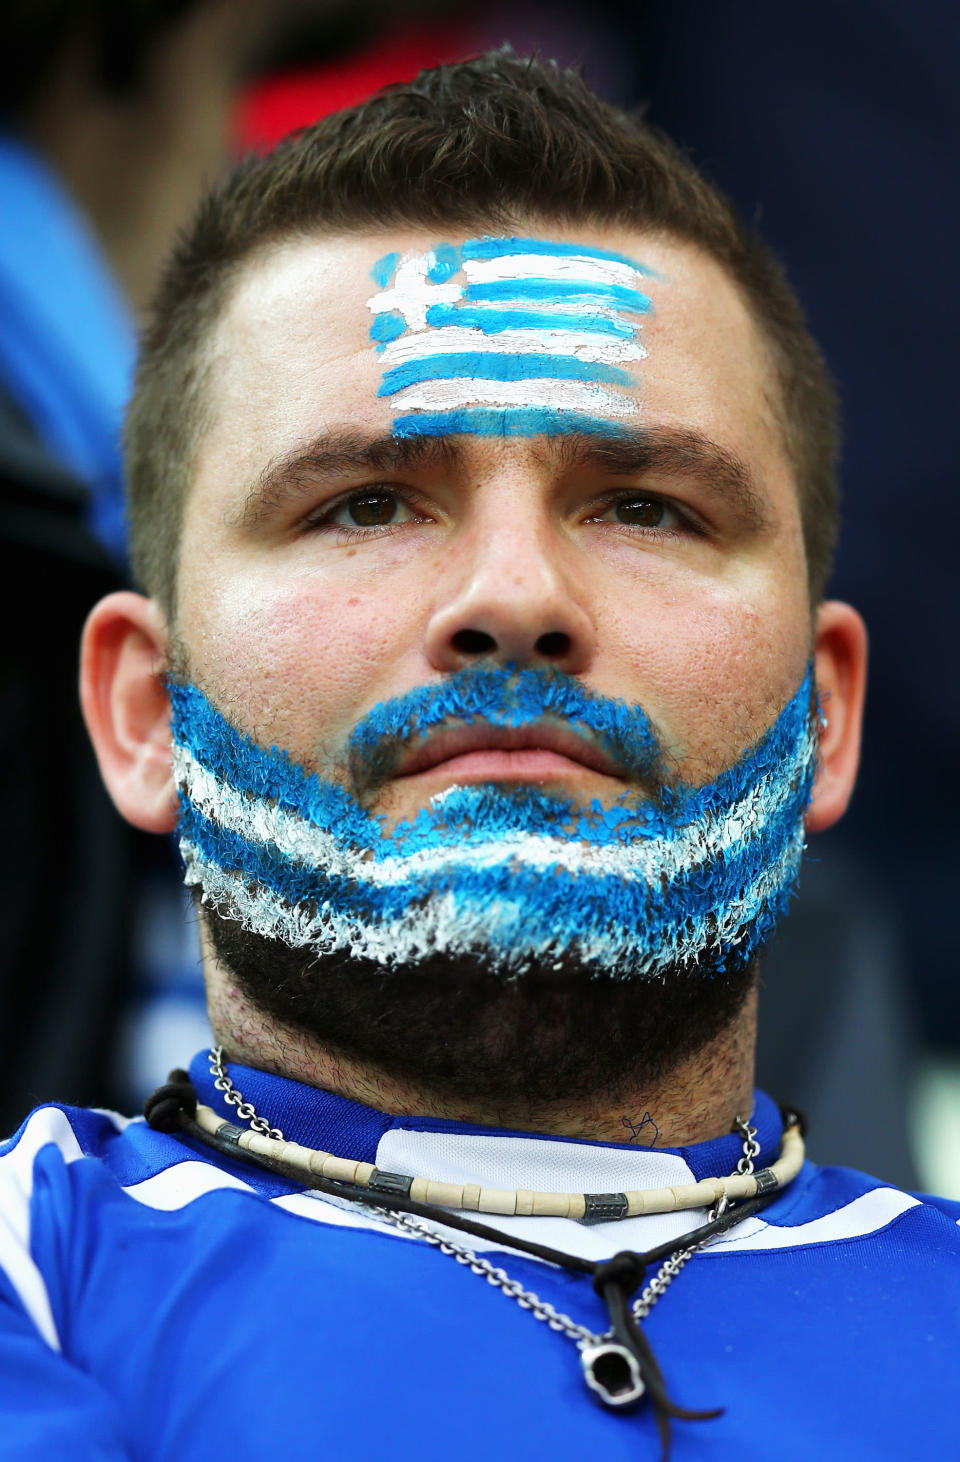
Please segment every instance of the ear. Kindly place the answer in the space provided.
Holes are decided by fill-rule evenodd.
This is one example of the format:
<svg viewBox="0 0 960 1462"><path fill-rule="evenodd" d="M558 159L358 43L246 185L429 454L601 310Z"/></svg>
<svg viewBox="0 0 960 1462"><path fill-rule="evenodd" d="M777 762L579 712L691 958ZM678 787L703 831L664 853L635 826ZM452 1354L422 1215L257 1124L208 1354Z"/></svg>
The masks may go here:
<svg viewBox="0 0 960 1462"><path fill-rule="evenodd" d="M837 822L846 810L855 783L859 760L867 665L867 630L859 613L849 605L836 601L826 601L817 610L814 650L815 679L821 707L826 724L821 733L818 771L805 824L809 832L823 831Z"/></svg>
<svg viewBox="0 0 960 1462"><path fill-rule="evenodd" d="M169 638L165 617L156 602L132 592L116 592L99 601L87 619L81 643L80 693L84 717L107 789L122 816L137 827L150 832L168 833L176 826L177 802L172 769L169 699L163 676L167 664Z"/></svg>

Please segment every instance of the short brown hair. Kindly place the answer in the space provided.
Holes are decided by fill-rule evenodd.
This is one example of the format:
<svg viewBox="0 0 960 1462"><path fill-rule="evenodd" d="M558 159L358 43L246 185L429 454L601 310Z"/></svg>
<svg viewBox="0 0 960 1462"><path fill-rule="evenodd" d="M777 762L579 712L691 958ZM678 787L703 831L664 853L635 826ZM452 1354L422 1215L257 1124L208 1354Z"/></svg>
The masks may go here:
<svg viewBox="0 0 960 1462"><path fill-rule="evenodd" d="M143 343L125 434L132 560L138 581L173 617L182 511L205 408L205 350L238 272L258 249L287 238L388 226L508 227L524 219L614 224L661 232L700 247L728 270L764 335L774 366L785 447L798 484L812 603L819 602L829 573L836 531L837 410L831 379L793 292L768 246L741 221L731 203L655 128L600 101L576 72L503 49L466 62L438 67L289 137L271 154L247 158L203 202L163 273Z"/></svg>

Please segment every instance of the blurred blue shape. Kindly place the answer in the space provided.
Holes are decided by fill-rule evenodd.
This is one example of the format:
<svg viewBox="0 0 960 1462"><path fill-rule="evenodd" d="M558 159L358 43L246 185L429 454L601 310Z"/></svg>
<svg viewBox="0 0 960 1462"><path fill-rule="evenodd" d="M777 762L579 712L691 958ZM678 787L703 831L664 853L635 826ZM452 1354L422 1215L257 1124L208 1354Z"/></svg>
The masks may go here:
<svg viewBox="0 0 960 1462"><path fill-rule="evenodd" d="M132 318L89 227L66 191L36 154L10 134L0 136L0 209L5 222L0 232L0 384L30 420L47 450L88 487L87 525L116 561L126 561L126 531L119 443L123 411L131 389L136 345Z"/></svg>

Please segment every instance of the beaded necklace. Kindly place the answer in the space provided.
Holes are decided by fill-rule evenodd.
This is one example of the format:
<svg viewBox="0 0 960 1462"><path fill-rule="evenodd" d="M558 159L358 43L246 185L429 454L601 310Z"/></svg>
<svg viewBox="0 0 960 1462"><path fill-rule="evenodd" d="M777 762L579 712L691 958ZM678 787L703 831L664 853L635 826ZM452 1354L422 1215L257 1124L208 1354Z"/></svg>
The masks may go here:
<svg viewBox="0 0 960 1462"><path fill-rule="evenodd" d="M388 1197L402 1196L442 1208L504 1216L560 1217L593 1224L643 1215L696 1209L734 1202L777 1190L793 1180L804 1161L804 1144L799 1128L788 1128L783 1135L780 1156L770 1167L755 1173L753 1159L760 1151L755 1132L738 1114L733 1125L744 1133L744 1152L734 1173L724 1178L707 1178L696 1183L614 1193L561 1193L526 1190L501 1190L474 1184L454 1184L378 1169L373 1163L350 1160L288 1141L246 1102L224 1069L222 1047L216 1046L208 1053L215 1086L250 1126L246 1131L236 1128L238 1148L332 1180L350 1183ZM196 1122L212 1136L228 1124L208 1106L197 1105Z"/></svg>

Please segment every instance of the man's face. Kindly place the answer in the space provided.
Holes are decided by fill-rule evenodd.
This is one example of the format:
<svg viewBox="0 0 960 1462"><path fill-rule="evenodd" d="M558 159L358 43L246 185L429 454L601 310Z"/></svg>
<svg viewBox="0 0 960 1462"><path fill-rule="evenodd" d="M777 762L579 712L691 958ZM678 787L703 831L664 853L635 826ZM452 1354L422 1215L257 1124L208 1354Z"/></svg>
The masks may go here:
<svg viewBox="0 0 960 1462"><path fill-rule="evenodd" d="M813 747L803 682L812 640L799 505L767 389L774 376L755 328L726 276L698 251L651 237L579 228L530 245L535 275L570 244L642 263L639 337L619 309L640 294L599 294L600 311L538 281L516 333L444 335L443 308L422 336L389 304L442 260L463 260L493 245L412 232L301 241L272 249L246 268L212 343L208 429L200 444L183 530L175 668L205 694L182 692L207 728L196 743L180 725L177 754L195 819L182 825L189 875L217 910L208 921L217 955L254 1007L346 1054L493 1101L549 1102L591 1083L608 1091L642 1067L648 1077L698 1047L732 1019L750 985L749 959L782 905L797 868ZM396 706L442 704L485 677L496 697L522 687L587 703L586 723L619 704L629 729L616 756L563 713L514 722L447 712L372 767L357 764L357 741L392 720ZM282 757L243 780L247 753L218 713L264 748L279 748L326 786L324 807L287 787ZM790 750L740 761L792 700ZM595 369L603 319L630 336L631 362ZM560 315L590 337L579 345L527 326ZM557 431L562 404L579 403L581 434ZM451 420L487 430L431 434ZM658 750L644 768L640 754L645 736Z"/></svg>
<svg viewBox="0 0 960 1462"><path fill-rule="evenodd" d="M397 407L380 389L385 365L370 339L373 268L388 252L425 254L439 242L432 230L307 239L272 248L247 267L214 336L209 389L210 425L199 446L183 527L176 631L193 679L260 744L281 746L309 769L342 778L349 733L372 707L478 661L551 665L599 694L642 705L668 749L677 775L690 784L706 781L756 740L799 686L810 651L810 616L799 503L775 416L773 371L756 328L720 266L692 247L628 231L540 226L527 232L615 251L650 266L645 286L653 304L640 333L646 351L626 392L637 409L630 423L650 436L637 465L571 436L450 436L366 468L330 457L329 447L390 440ZM370 805L391 823L414 814L448 786L473 781L534 781L580 800L610 803L623 788L616 775L558 752L499 748L402 773L376 788Z"/></svg>

